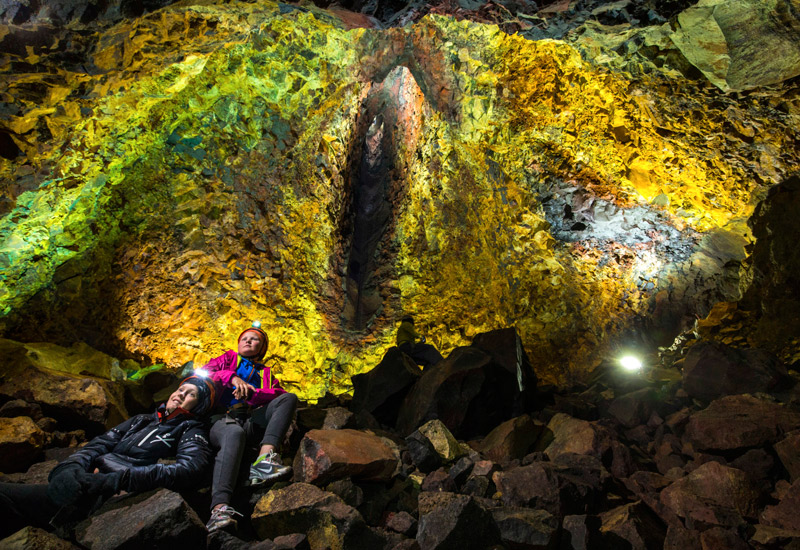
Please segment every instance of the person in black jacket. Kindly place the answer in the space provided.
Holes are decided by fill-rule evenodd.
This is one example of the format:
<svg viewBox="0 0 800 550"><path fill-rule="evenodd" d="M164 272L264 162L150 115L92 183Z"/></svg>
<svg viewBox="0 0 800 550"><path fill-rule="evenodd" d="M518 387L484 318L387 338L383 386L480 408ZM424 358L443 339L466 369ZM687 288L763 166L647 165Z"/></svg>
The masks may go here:
<svg viewBox="0 0 800 550"><path fill-rule="evenodd" d="M138 492L156 488L181 489L197 486L211 462L207 425L199 419L212 408L215 397L215 387L212 381L197 375L184 380L176 391L154 413L134 416L102 435L98 436L51 471L48 484L22 484L0 483L0 539L29 524L48 529L81 519L100 507L107 499L121 491ZM173 464L157 463L160 458L176 457Z"/></svg>

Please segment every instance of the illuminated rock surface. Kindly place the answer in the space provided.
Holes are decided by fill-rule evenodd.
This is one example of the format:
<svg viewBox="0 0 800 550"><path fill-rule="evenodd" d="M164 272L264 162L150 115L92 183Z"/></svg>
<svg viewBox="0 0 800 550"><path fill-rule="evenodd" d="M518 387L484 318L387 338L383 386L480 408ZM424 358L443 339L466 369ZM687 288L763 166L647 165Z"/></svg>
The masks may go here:
<svg viewBox="0 0 800 550"><path fill-rule="evenodd" d="M98 14L86 8L44 7L35 15L22 3L4 8L0 39L0 176L3 182L0 227L0 331L16 340L89 344L113 355L176 367L192 359L197 364L227 349L251 319L260 319L271 337L268 361L278 362L283 383L307 399L351 390L350 376L372 368L393 343L397 320L407 311L444 354L482 332L515 325L540 379L562 383L579 380L629 335L662 346L719 302L740 300L754 276L747 257L754 240L746 222L772 186L788 180L798 161L798 83L797 26L789 15L796 0L759 4L759 18L736 23L747 2L704 3L679 13L675 30L658 14L619 25L627 12L605 7L578 26L568 26L557 8L509 23L481 14L499 26L431 14L404 27L373 29L364 15L274 3L181 2L149 13L132 13L112 3ZM714 24L727 45L698 44L692 26ZM782 359L796 355L799 341L786 337L766 342ZM707 49L729 56L725 67L707 57ZM762 26L783 30L768 40ZM755 90L725 95L720 89Z"/></svg>

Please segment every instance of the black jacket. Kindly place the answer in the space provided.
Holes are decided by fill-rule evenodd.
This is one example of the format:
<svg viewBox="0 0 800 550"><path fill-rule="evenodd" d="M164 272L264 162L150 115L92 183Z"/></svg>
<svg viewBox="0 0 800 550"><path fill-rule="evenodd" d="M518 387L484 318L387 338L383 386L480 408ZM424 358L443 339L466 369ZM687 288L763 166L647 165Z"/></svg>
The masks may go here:
<svg viewBox="0 0 800 550"><path fill-rule="evenodd" d="M69 464L78 464L88 473L97 468L101 472L129 471L127 491L144 491L160 487L171 489L191 488L202 483L202 476L211 463L212 456L208 440L208 431L205 424L187 414L176 412L169 416L164 415L163 405L154 413L134 416L103 434L92 439L88 444L57 466L50 478L61 468ZM158 463L159 459L175 457L175 462L170 464Z"/></svg>

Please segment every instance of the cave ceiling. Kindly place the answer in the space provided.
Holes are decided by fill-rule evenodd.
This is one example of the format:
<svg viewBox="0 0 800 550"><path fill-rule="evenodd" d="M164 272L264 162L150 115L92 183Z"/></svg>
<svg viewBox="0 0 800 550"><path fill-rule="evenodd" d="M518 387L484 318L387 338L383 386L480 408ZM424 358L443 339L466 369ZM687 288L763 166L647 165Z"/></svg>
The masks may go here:
<svg viewBox="0 0 800 550"><path fill-rule="evenodd" d="M797 2L703 2L662 14L635 3L555 3L540 9L468 2L386 12L383 23L361 5L361 13L306 4L186 0L134 14L125 2L103 13L61 12L12 1L0 26L0 332L22 341L83 342L120 356L177 367L191 360L199 364L227 348L251 320L259 319L272 340L267 360L280 365L282 381L308 399L349 390L349 376L373 367L393 341L398 319L406 312L445 354L481 332L515 325L541 378L558 384L579 379L627 340L663 346L718 304L736 302L753 290L751 217L773 188L797 174L800 54ZM797 357L797 339L770 343L785 358Z"/></svg>

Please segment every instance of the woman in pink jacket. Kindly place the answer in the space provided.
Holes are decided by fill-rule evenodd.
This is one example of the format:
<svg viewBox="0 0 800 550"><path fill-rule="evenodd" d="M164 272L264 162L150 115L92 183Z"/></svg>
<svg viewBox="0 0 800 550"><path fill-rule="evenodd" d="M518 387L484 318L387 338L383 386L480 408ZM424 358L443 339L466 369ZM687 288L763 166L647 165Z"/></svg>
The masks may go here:
<svg viewBox="0 0 800 550"><path fill-rule="evenodd" d="M250 466L249 484L253 485L276 480L290 474L291 467L283 465L276 450L281 444L295 413L298 400L296 396L284 390L269 368L261 363L268 347L268 337L260 327L255 324L238 335L238 352L230 350L212 360L203 367L222 391L219 403L226 408L226 414L214 423L210 432L211 449L216 452L212 486L212 514L207 526L209 532L228 527L237 527L235 515L241 515L230 504L237 480L242 459L246 446L260 446L258 459Z"/></svg>

